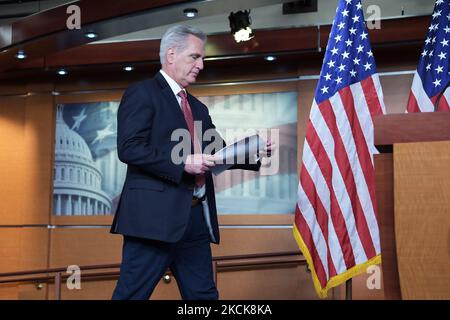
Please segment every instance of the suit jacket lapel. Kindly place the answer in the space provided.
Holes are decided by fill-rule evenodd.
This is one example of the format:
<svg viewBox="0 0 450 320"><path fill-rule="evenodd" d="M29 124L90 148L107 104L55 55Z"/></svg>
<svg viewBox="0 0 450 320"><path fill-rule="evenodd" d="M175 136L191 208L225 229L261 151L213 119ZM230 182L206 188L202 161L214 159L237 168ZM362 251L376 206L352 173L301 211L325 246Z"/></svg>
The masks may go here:
<svg viewBox="0 0 450 320"><path fill-rule="evenodd" d="M170 114L173 115L172 120L176 123L176 127L181 128L188 130L188 127L184 117L183 113L177 100L172 90L169 85L160 72L155 75L155 79L161 87L162 92L165 97L165 101L167 101L167 105L171 110Z"/></svg>
<svg viewBox="0 0 450 320"><path fill-rule="evenodd" d="M198 106L196 101L188 92L188 100L191 107L192 112L194 120L195 121L200 121L202 125L201 126L201 134L199 137L202 143L202 149L203 151L206 146L206 143L202 138L205 131L205 127L204 127L203 123L205 123L205 119L202 118L202 114L200 111L199 113L200 109L201 106Z"/></svg>

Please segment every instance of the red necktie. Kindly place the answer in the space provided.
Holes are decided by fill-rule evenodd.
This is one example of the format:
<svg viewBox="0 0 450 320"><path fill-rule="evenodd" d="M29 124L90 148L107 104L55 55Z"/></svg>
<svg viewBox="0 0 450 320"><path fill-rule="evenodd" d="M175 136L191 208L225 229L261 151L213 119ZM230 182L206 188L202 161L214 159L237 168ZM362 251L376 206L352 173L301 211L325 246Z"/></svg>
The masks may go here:
<svg viewBox="0 0 450 320"><path fill-rule="evenodd" d="M194 121L191 108L188 101L186 93L183 89L178 94L181 98L181 108L183 112L191 137L192 142L194 146L194 154L198 154L202 153L200 147L196 132L194 126ZM202 174L200 174L195 176L196 185L201 188L205 183L205 176Z"/></svg>

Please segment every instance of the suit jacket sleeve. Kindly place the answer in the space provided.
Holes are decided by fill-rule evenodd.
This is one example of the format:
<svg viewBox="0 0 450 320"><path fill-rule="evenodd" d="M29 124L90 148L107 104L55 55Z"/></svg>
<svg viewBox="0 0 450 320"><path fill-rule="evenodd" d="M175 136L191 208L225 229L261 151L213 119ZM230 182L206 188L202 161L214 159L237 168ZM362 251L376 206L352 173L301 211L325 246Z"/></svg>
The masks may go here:
<svg viewBox="0 0 450 320"><path fill-rule="evenodd" d="M175 164L171 159L171 152L163 146L150 145L150 136L152 133L154 109L146 92L137 85L128 88L124 94L118 110L118 125L117 144L118 156L121 161L160 178L177 183L181 182L184 169L184 164Z"/></svg>

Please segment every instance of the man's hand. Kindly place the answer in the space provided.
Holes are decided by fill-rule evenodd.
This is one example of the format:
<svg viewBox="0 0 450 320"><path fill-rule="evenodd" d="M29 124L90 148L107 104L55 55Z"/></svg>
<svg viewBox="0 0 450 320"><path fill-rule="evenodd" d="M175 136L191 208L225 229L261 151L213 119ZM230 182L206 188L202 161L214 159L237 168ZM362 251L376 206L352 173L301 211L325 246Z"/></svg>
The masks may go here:
<svg viewBox="0 0 450 320"><path fill-rule="evenodd" d="M190 174L194 175L199 174L203 174L207 171L209 171L211 167L215 166L215 161L214 156L206 154L193 154L187 156L186 162L184 170L185 171Z"/></svg>
<svg viewBox="0 0 450 320"><path fill-rule="evenodd" d="M266 143L266 145L263 150L259 152L259 156L264 157L271 157L272 153L276 148L276 143L271 141L270 137Z"/></svg>

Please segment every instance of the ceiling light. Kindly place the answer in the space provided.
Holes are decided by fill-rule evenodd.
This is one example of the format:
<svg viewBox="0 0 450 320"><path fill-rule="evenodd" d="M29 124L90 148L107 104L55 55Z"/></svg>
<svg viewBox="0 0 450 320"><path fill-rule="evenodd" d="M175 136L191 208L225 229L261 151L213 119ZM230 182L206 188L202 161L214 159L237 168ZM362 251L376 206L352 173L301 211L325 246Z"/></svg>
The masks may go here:
<svg viewBox="0 0 450 320"><path fill-rule="evenodd" d="M183 11L184 15L188 18L195 18L197 16L198 12L198 10L194 8L188 8Z"/></svg>
<svg viewBox="0 0 450 320"><path fill-rule="evenodd" d="M98 34L94 32L86 32L84 36L89 39L94 39L98 37Z"/></svg>
<svg viewBox="0 0 450 320"><path fill-rule="evenodd" d="M134 67L130 66L126 66L122 69L125 71L129 72L134 70Z"/></svg>
<svg viewBox="0 0 450 320"><path fill-rule="evenodd" d="M272 62L270 61L275 61L277 58L275 56L269 55L270 56L266 56L263 58L267 61Z"/></svg>
<svg viewBox="0 0 450 320"><path fill-rule="evenodd" d="M16 58L18 59L22 59L21 60L26 58L27 56L23 50L19 50L17 54L16 53Z"/></svg>
<svg viewBox="0 0 450 320"><path fill-rule="evenodd" d="M57 73L62 76L67 75L68 72L64 69L59 69Z"/></svg>
<svg viewBox="0 0 450 320"><path fill-rule="evenodd" d="M244 11L239 11L235 13L231 12L228 18L230 23L231 32L234 37L236 42L247 41L254 37L254 36L250 27L251 23L250 13L249 9Z"/></svg>

